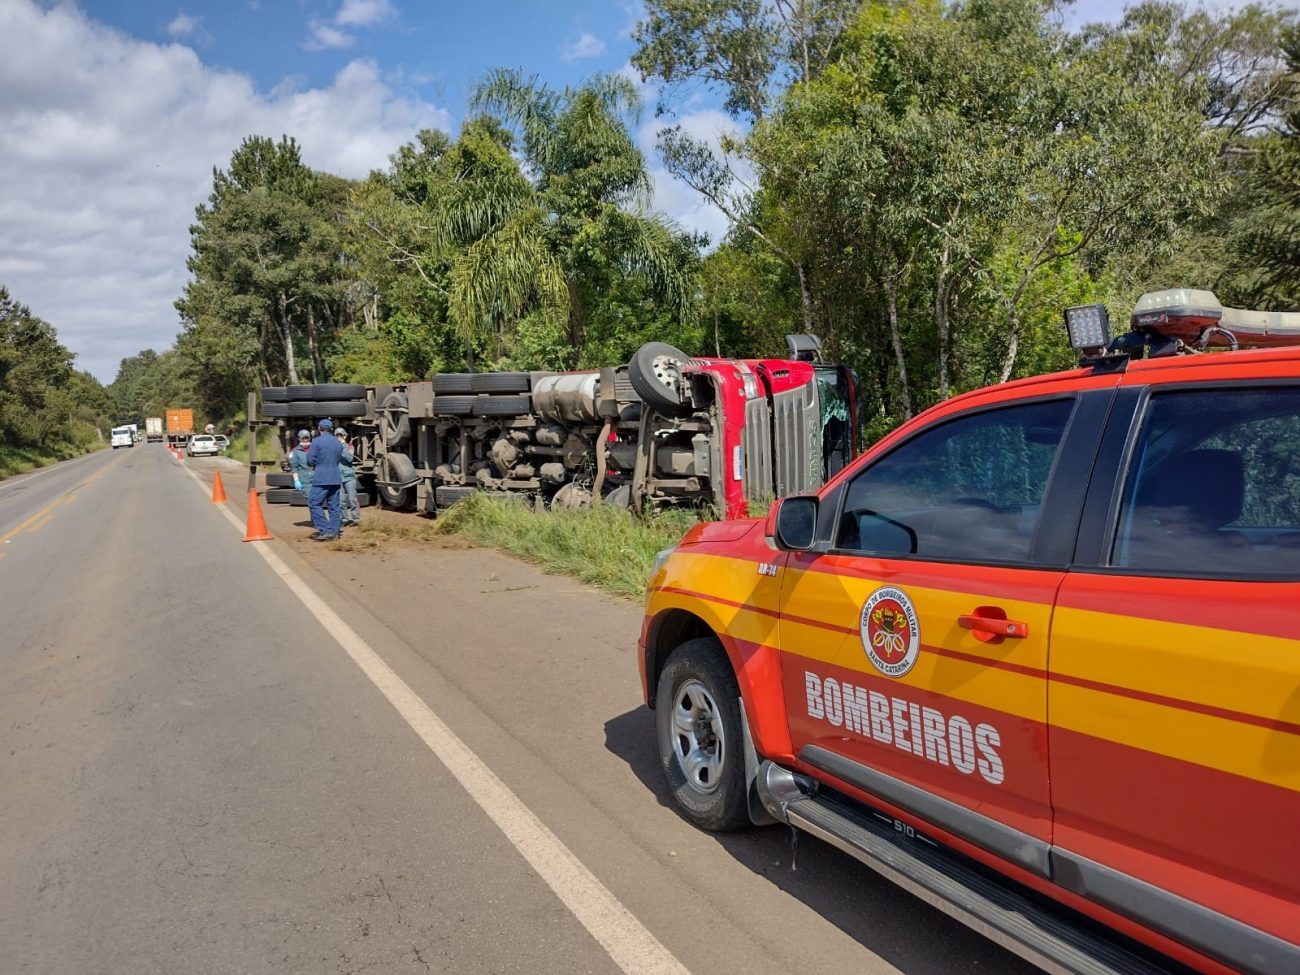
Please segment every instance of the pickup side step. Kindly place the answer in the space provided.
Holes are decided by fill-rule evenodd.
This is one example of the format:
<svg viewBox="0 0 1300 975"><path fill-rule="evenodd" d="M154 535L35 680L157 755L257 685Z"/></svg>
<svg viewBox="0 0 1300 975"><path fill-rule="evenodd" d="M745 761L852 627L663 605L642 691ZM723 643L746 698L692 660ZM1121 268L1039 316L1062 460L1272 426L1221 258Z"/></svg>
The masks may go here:
<svg viewBox="0 0 1300 975"><path fill-rule="evenodd" d="M923 838L913 839L903 836L886 816L877 821L865 808L824 791L810 796L784 790L778 801L787 822L839 848L940 911L956 919L1029 962L1058 975L1181 975L1189 970L1170 959L1158 962L1136 953L1075 919L1065 909L1056 910L974 868L963 857Z"/></svg>

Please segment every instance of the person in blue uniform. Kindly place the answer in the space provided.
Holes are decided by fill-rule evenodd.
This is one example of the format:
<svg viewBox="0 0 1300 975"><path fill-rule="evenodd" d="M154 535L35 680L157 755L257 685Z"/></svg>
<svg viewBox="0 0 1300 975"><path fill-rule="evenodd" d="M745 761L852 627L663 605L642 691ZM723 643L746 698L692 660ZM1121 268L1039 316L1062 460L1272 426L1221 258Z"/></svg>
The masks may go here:
<svg viewBox="0 0 1300 975"><path fill-rule="evenodd" d="M309 538L319 541L337 539L341 532L339 495L341 487L340 460L345 446L332 434L333 426L332 421L323 418L318 425L320 434L312 441L306 457L307 465L313 470L311 487L308 496L308 504L313 524L318 530Z"/></svg>
<svg viewBox="0 0 1300 975"><path fill-rule="evenodd" d="M355 456L348 442L346 429L340 428L335 431L335 435L344 446L340 461L341 489L340 493L342 518L341 525L346 526L357 526L360 522L355 467Z"/></svg>
<svg viewBox="0 0 1300 975"><path fill-rule="evenodd" d="M294 479L294 489L307 496L312 480L312 469L307 465L306 458L311 441L311 434L306 428L298 431L296 446L290 452L288 458L289 469Z"/></svg>

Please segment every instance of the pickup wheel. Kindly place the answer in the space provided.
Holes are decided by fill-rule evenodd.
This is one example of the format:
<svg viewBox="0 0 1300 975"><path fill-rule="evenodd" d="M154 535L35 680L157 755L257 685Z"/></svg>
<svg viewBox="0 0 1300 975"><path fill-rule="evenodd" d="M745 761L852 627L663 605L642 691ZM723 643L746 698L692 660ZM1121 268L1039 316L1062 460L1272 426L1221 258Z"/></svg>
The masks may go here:
<svg viewBox="0 0 1300 975"><path fill-rule="evenodd" d="M656 703L657 738L661 768L680 814L693 823L710 831L733 831L750 824L746 802L738 684L722 650L713 639L703 638L688 641L673 651L659 678Z"/></svg>

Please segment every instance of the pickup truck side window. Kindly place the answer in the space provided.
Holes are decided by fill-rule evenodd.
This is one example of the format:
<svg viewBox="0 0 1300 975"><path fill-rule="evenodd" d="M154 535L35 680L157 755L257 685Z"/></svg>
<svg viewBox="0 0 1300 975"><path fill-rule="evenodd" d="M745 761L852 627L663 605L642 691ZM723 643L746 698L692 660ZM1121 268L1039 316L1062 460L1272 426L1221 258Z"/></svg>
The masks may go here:
<svg viewBox="0 0 1300 975"><path fill-rule="evenodd" d="M880 556L966 562L1028 562L1041 505L1058 450L1075 404L1071 398L1026 403L968 414L929 428L859 473L849 484L838 530L837 548Z"/></svg>
<svg viewBox="0 0 1300 975"><path fill-rule="evenodd" d="M1167 574L1231 579L1271 576L1300 577L1300 388L1227 389L1153 393L1132 457L1111 555L1111 566Z"/></svg>

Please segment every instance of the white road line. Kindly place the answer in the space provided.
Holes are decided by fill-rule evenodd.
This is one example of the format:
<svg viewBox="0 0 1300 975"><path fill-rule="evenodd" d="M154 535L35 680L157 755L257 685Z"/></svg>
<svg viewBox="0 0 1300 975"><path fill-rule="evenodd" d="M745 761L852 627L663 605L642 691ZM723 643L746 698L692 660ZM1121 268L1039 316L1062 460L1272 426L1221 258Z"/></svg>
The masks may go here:
<svg viewBox="0 0 1300 975"><path fill-rule="evenodd" d="M651 933L432 710L317 594L263 543L249 543L360 668L550 888L623 971L631 975L689 975L689 971ZM245 528L223 503L216 506L241 533ZM186 470L207 493L211 489L187 466Z"/></svg>

